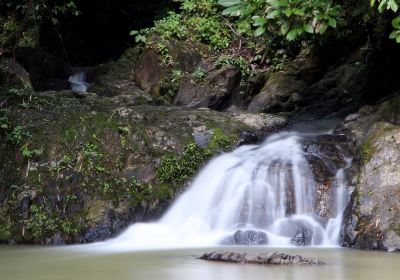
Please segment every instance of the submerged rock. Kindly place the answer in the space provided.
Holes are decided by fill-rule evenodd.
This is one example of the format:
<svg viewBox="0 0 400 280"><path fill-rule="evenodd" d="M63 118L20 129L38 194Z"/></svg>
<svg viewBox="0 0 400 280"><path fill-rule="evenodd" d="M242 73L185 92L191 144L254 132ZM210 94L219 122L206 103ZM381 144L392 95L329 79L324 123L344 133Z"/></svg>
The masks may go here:
<svg viewBox="0 0 400 280"><path fill-rule="evenodd" d="M307 230L305 229L299 229L296 233L291 240L291 244L295 245L296 246L303 246L310 245L311 241L311 236Z"/></svg>
<svg viewBox="0 0 400 280"><path fill-rule="evenodd" d="M224 241L225 244L234 245L264 245L268 243L268 237L266 233L262 231L256 230L237 230L233 235L233 236Z"/></svg>
<svg viewBox="0 0 400 280"><path fill-rule="evenodd" d="M219 262L235 263L248 264L273 265L304 265L309 266L324 265L325 263L319 260L303 257L299 255L294 256L282 253L275 252L273 253L265 253L256 255L244 253L240 253L223 251L215 251L217 252L206 253L202 255L199 259L210 261Z"/></svg>

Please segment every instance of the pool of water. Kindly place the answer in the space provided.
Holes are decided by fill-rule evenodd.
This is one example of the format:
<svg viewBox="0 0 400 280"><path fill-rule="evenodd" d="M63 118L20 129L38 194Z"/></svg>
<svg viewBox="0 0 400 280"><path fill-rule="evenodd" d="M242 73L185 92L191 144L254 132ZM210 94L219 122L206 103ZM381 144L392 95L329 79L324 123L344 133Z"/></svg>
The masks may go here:
<svg viewBox="0 0 400 280"><path fill-rule="evenodd" d="M102 252L89 250L85 247L41 248L0 246L0 279L9 280L95 280L111 279L116 280L138 279L151 280L155 279L172 280L214 280L256 279L291 280L328 280L332 279L361 280L379 279L386 280L400 280L400 254L346 249L318 249L314 248L294 249L280 249L255 247L247 248L222 248L228 250L254 252L269 252L278 251L291 254L300 254L326 261L327 265L318 267L266 266L214 263L196 259L203 253L215 250L215 248L207 249L194 249L132 252Z"/></svg>

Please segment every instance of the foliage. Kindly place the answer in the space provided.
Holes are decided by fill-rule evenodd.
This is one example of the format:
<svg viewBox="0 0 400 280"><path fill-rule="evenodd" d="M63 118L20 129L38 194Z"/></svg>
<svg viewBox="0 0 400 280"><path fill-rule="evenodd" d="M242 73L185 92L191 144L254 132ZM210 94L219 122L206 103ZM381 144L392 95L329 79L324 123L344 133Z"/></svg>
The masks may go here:
<svg viewBox="0 0 400 280"><path fill-rule="evenodd" d="M378 2L377 8L380 13L382 13L386 10L393 11L391 12L397 13L399 9L400 4L400 0L371 0L371 6L375 6L376 2ZM392 25L394 29L391 33L389 37L391 38L389 39L395 39L397 43L400 43L400 16L396 16L392 21Z"/></svg>
<svg viewBox="0 0 400 280"><path fill-rule="evenodd" d="M187 146L182 155L179 156L174 154L170 154L163 157L159 165L157 166L156 173L157 178L159 179L161 183L176 185L181 185L192 177L197 172L199 168L206 160L210 158L212 154L208 149L202 148L193 143L188 145Z"/></svg>
<svg viewBox="0 0 400 280"><path fill-rule="evenodd" d="M30 17L36 21L41 21L45 19L49 19L55 24L59 23L58 17L65 15L70 14L77 16L81 14L80 13L74 0L57 0L53 1L47 0L9 0L4 2L4 4L0 4L2 6L6 7L10 10L17 11L20 16L26 17L26 16Z"/></svg>
<svg viewBox="0 0 400 280"><path fill-rule="evenodd" d="M310 1L298 0L219 0L218 3L226 8L221 14L238 18L238 23L239 31L243 33L248 33L254 31L254 36L267 35L280 35L285 36L287 40L291 41L306 33L324 34L329 27L336 28L340 6L334 5L332 0L314 0Z"/></svg>
<svg viewBox="0 0 400 280"><path fill-rule="evenodd" d="M203 148L194 143L188 144L181 155L169 154L163 157L156 169L156 176L161 183L172 185L181 185L192 178L197 173L199 169L205 162L207 160L217 153L225 151L231 148L235 140L234 138L225 134L223 130L219 128L215 128L211 139L207 146Z"/></svg>
<svg viewBox="0 0 400 280"><path fill-rule="evenodd" d="M215 50L219 50L228 47L231 40L231 33L228 27L228 23L221 18L214 0L201 0L197 1L193 0L176 0L176 2L180 2L180 14L172 11L164 18L154 22L154 27L140 30L134 30L129 33L134 36L137 43L144 43L151 44L147 38L152 34L157 34L161 41L165 43L167 41L172 38L181 39L187 39L194 40L208 44Z"/></svg>
<svg viewBox="0 0 400 280"><path fill-rule="evenodd" d="M168 97L174 97L178 91L181 79L184 77L184 72L179 69L173 69L169 76L165 78L163 82L163 86L166 90L166 91L165 95Z"/></svg>
<svg viewBox="0 0 400 280"><path fill-rule="evenodd" d="M50 23L57 27L60 23L60 19L68 15L79 16L80 12L74 0L6 0L0 2L0 10L6 15L4 18L0 17L0 25L4 27L0 29L0 47L13 50L20 45L22 46L35 44L35 39L37 42L39 35L39 26L42 24L48 24Z"/></svg>
<svg viewBox="0 0 400 280"><path fill-rule="evenodd" d="M216 60L215 65L218 69L219 68L223 65L230 65L240 69L243 76L247 76L250 74L250 70L249 65L245 58L241 56L239 57L222 56Z"/></svg>
<svg viewBox="0 0 400 280"><path fill-rule="evenodd" d="M53 235L57 232L61 232L65 234L72 235L76 235L79 231L79 226L74 225L71 221L51 214L46 210L44 206L36 204L32 204L29 209L30 215L29 219L25 220L26 229L32 236L34 239L38 240L44 237Z"/></svg>
<svg viewBox="0 0 400 280"><path fill-rule="evenodd" d="M199 67L195 69L192 74L193 79L197 82L199 82L203 81L207 74L205 70Z"/></svg>
<svg viewBox="0 0 400 280"><path fill-rule="evenodd" d="M222 151L226 151L230 149L235 141L235 139L225 134L223 130L219 128L215 128L214 130L213 128L213 135L209 144L208 143L208 148L212 151L218 151L216 152Z"/></svg>
<svg viewBox="0 0 400 280"><path fill-rule="evenodd" d="M20 144L25 141L26 141L31 138L32 138L32 136L29 132L25 131L22 127L18 125L13 128L10 133L7 134L7 140L16 145Z"/></svg>
<svg viewBox="0 0 400 280"><path fill-rule="evenodd" d="M18 103L18 105L24 108L33 108L40 109L43 105L47 103L46 99L42 97L34 95L34 91L32 87L30 86L26 86L23 88L10 88L8 91L9 95Z"/></svg>

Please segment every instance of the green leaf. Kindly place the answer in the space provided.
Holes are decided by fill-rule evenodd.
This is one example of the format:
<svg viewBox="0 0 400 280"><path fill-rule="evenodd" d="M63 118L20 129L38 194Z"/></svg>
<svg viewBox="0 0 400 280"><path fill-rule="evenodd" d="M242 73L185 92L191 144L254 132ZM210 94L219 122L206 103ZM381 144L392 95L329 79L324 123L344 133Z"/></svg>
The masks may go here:
<svg viewBox="0 0 400 280"><path fill-rule="evenodd" d="M370 5L372 8L375 4L375 0L370 0Z"/></svg>
<svg viewBox="0 0 400 280"><path fill-rule="evenodd" d="M298 35L298 33L297 29L292 29L294 30L291 30L287 33L286 38L288 41L292 41L296 39Z"/></svg>
<svg viewBox="0 0 400 280"><path fill-rule="evenodd" d="M218 0L218 4L225 7L229 7L241 4L243 4L241 0Z"/></svg>
<svg viewBox="0 0 400 280"><path fill-rule="evenodd" d="M392 20L392 26L397 29L400 29L400 16L397 17Z"/></svg>
<svg viewBox="0 0 400 280"><path fill-rule="evenodd" d="M254 23L253 25L256 26L263 26L265 25L267 20L265 19L267 18L261 17L253 17Z"/></svg>
<svg viewBox="0 0 400 280"><path fill-rule="evenodd" d="M243 6L241 5L237 5L235 6L234 6L227 8L222 11L222 15L239 16L244 13L241 11L243 10Z"/></svg>
<svg viewBox="0 0 400 280"><path fill-rule="evenodd" d="M337 23L335 19L334 18L328 17L328 26L330 26L334 28L338 27L337 26Z"/></svg>
<svg viewBox="0 0 400 280"><path fill-rule="evenodd" d="M273 19L279 17L281 14L282 13L281 10L273 10L273 11L267 14L266 17L268 19Z"/></svg>
<svg viewBox="0 0 400 280"><path fill-rule="evenodd" d="M322 35L323 34L325 33L328 27L328 25L324 23L321 23L317 28L317 32Z"/></svg>
<svg viewBox="0 0 400 280"><path fill-rule="evenodd" d="M314 29L311 23L307 24L308 23L304 23L303 28L304 31L308 33L314 33Z"/></svg>
<svg viewBox="0 0 400 280"><path fill-rule="evenodd" d="M396 0L389 0L388 5L392 11L397 12L398 8L398 4L397 4Z"/></svg>
<svg viewBox="0 0 400 280"><path fill-rule="evenodd" d="M385 0L381 2L380 3L378 7L378 10L381 14L383 12L386 6L387 2Z"/></svg>
<svg viewBox="0 0 400 280"><path fill-rule="evenodd" d="M254 35L256 36L260 36L264 34L265 32L265 27L263 26L259 26L261 27L258 27L255 31Z"/></svg>
<svg viewBox="0 0 400 280"><path fill-rule="evenodd" d="M286 9L284 10L283 11L283 15L284 13L286 17L290 17L293 13L293 10L291 9Z"/></svg>
<svg viewBox="0 0 400 280"><path fill-rule="evenodd" d="M266 0L267 3L274 7L287 7L288 5L288 0Z"/></svg>
<svg viewBox="0 0 400 280"><path fill-rule="evenodd" d="M282 35L286 35L288 32L290 28L290 26L288 22L284 22L281 26L280 30Z"/></svg>
<svg viewBox="0 0 400 280"><path fill-rule="evenodd" d="M297 15L302 16L305 14L303 10L298 8L294 8L293 10L292 8L293 14Z"/></svg>

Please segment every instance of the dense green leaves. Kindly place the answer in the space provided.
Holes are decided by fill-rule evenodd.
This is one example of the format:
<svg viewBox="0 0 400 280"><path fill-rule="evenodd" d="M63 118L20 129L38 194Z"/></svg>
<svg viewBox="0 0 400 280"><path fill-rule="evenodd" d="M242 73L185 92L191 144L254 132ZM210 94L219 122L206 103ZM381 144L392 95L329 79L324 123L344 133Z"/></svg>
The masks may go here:
<svg viewBox="0 0 400 280"><path fill-rule="evenodd" d="M371 3L370 1L371 6L375 6L376 2L378 2L378 11L382 14L385 10L390 11L397 13L399 9L400 4L400 0L371 0ZM400 43L400 16L396 16L392 21L392 25L394 29L391 33L389 37L391 38L389 39L395 39L397 43Z"/></svg>
<svg viewBox="0 0 400 280"><path fill-rule="evenodd" d="M397 43L400 43L400 16L399 16L392 20L392 26L393 26L395 30L392 31L390 35L390 39L395 39Z"/></svg>
<svg viewBox="0 0 400 280"><path fill-rule="evenodd" d="M224 7L222 14L238 18L238 23L239 31L243 33L254 32L255 36L274 34L285 36L287 40L291 41L306 33L313 33L324 34L329 27L336 28L340 7L333 5L333 1L329 0L314 0L310 1L296 0L219 0L218 4Z"/></svg>

